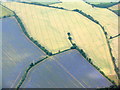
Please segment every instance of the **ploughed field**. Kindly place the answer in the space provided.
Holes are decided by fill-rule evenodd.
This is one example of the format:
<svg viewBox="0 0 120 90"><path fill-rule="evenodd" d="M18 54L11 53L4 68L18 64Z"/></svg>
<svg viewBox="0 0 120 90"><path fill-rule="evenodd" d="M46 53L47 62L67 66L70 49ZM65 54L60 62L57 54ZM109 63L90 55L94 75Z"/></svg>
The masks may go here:
<svg viewBox="0 0 120 90"><path fill-rule="evenodd" d="M60 51L58 50L63 50L67 49L71 47L71 45L68 39L67 33L70 32L74 42L87 53L88 57L90 57L91 58L93 63L97 66L107 75L116 75L114 71L114 67L112 61L109 51L108 46L106 41L105 36L102 30L99 25L95 24L95 23L88 19L84 16L76 12L71 11L63 10L47 7L35 5L20 3L13 2L9 3L4 3L7 7L16 12L16 13L21 19L25 26L27 31L30 35L32 37L40 43L40 44L53 53ZM61 7L62 5L66 8L71 9L76 9L76 7L79 8L79 6L85 11L91 13L89 12L93 12L95 17L98 18L98 12L100 15L100 12L107 11L106 9L92 9L91 6L88 5L83 2L79 2L82 4L76 3L71 3L67 4L65 1L65 3L59 4L54 4L58 6L60 5ZM107 14L103 13L105 14L105 16L103 15L99 16L101 21L104 16L105 18ZM114 14L110 13L111 16L114 16ZM94 12L96 12L97 15L96 16ZM113 32L113 29L111 29L111 32ZM113 17L110 17L110 21L112 18ZM111 28L114 27L112 24ZM113 25L114 23L114 18L113 20Z"/></svg>
<svg viewBox="0 0 120 90"><path fill-rule="evenodd" d="M78 51L74 50L70 50L70 51L65 52L55 56L50 57L39 64L31 69L31 70L27 76L26 80L25 81L21 87L22 88L101 88L108 87L112 85L112 83L110 82L104 77L90 64L82 57Z"/></svg>
<svg viewBox="0 0 120 90"><path fill-rule="evenodd" d="M8 18L0 19L0 20L2 24L2 88L15 88L18 83L20 80L26 69L30 64L30 63L34 61L32 60L36 61L44 57L46 55L43 52L32 43L31 44L31 40L30 42L23 33L15 18L11 17L12 18Z"/></svg>

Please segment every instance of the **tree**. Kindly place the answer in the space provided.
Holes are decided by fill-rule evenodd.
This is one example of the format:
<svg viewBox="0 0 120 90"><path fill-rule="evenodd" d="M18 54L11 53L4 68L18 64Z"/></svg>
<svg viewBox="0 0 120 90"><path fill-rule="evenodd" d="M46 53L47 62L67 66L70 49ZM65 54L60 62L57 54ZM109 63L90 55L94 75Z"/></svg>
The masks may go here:
<svg viewBox="0 0 120 90"><path fill-rule="evenodd" d="M32 63L30 64L31 68L34 64Z"/></svg>
<svg viewBox="0 0 120 90"><path fill-rule="evenodd" d="M114 37L110 36L110 40L111 39Z"/></svg>
<svg viewBox="0 0 120 90"><path fill-rule="evenodd" d="M77 44L76 46L75 42L71 48L72 49L76 49L77 48Z"/></svg>
<svg viewBox="0 0 120 90"><path fill-rule="evenodd" d="M91 64L91 59L89 57L89 61Z"/></svg>
<svg viewBox="0 0 120 90"><path fill-rule="evenodd" d="M60 50L57 52L60 53Z"/></svg>
<svg viewBox="0 0 120 90"><path fill-rule="evenodd" d="M94 8L94 5L92 5L92 8Z"/></svg>
<svg viewBox="0 0 120 90"><path fill-rule="evenodd" d="M68 36L72 35L69 33L71 32L66 33L68 34Z"/></svg>
<svg viewBox="0 0 120 90"><path fill-rule="evenodd" d="M69 35L68 39L71 41L72 39Z"/></svg>
<svg viewBox="0 0 120 90"><path fill-rule="evenodd" d="M80 11L77 9L72 10L78 12Z"/></svg>
<svg viewBox="0 0 120 90"><path fill-rule="evenodd" d="M104 32L105 35L107 35L107 32Z"/></svg>
<svg viewBox="0 0 120 90"><path fill-rule="evenodd" d="M48 52L48 55L51 56L52 56L52 52Z"/></svg>

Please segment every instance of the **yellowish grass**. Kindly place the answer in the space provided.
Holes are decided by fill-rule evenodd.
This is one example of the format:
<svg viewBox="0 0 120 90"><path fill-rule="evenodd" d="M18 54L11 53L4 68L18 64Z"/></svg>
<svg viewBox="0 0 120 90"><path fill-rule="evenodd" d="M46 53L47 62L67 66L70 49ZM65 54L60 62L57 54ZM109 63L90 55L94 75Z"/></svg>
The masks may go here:
<svg viewBox="0 0 120 90"><path fill-rule="evenodd" d="M13 14L10 10L9 10L5 8L1 5L0 6L0 18L4 16L14 15Z"/></svg>
<svg viewBox="0 0 120 90"><path fill-rule="evenodd" d="M82 15L81 15L76 12L74 12L62 10L46 7L26 4L20 3L12 2L10 3L5 3L5 5L16 12L23 22L29 34L41 44L47 48L49 50L53 52L58 52L58 50L63 50L71 47L71 43L70 45L68 38L67 40L67 32L70 32L72 35L73 39L79 47L85 50L85 51L88 55L90 57L93 59L93 63L96 65L107 75L115 74L113 65L108 48L105 37L99 25L96 24Z"/></svg>
<svg viewBox="0 0 120 90"><path fill-rule="evenodd" d="M118 5L115 5L109 8L112 10L120 10L120 4L116 4Z"/></svg>

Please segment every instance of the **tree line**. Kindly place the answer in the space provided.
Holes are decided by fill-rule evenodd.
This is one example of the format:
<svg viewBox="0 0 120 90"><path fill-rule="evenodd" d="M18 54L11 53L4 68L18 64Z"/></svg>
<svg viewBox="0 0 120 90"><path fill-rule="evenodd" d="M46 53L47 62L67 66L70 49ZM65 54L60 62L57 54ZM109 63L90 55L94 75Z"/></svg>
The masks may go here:
<svg viewBox="0 0 120 90"><path fill-rule="evenodd" d="M21 20L16 14L14 11L14 15L20 25L22 29L22 30L27 37L36 45L48 55L51 56L52 54L53 53L49 51L44 47L40 44L39 44L37 40L36 40L32 37L29 35L24 26Z"/></svg>
<svg viewBox="0 0 120 90"><path fill-rule="evenodd" d="M105 77L112 83L113 83L114 87L117 87L114 81L110 79L105 75L103 71L99 70L101 69L95 65L94 65L92 61L94 61L92 59L88 57L84 50L79 48L75 43L74 44L72 40L71 33L69 32L67 33L68 37L69 40L72 45L70 48L71 49L76 49L88 62L93 66Z"/></svg>

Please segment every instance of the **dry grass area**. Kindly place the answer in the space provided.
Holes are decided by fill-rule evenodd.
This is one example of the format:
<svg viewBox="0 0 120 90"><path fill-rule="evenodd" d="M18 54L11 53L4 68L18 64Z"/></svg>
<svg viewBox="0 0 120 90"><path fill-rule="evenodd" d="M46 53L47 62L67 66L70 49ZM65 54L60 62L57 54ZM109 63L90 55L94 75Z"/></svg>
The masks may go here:
<svg viewBox="0 0 120 90"><path fill-rule="evenodd" d="M14 15L13 14L13 13L7 9L5 8L1 5L0 6L0 18L4 16Z"/></svg>
<svg viewBox="0 0 120 90"><path fill-rule="evenodd" d="M73 38L73 39L80 48L84 49L88 56L92 58L94 64L98 66L106 75L115 75L114 68L110 55L106 41L105 37L100 27L96 24L82 15L75 12L68 11L51 8L47 7L32 5L20 3L13 2L11 3L5 3L6 6L11 9L14 10L21 19L23 22L27 30L30 35L31 36L38 41L41 45L45 46L48 50L54 52L58 52L58 50L63 50L69 48L70 48L71 44L69 42L67 38L67 32L70 32ZM57 5L62 5L66 7L67 8L74 6L75 8L80 6L88 12L94 13L93 16L98 9L93 9L87 10L89 8L82 2L80 2L84 4L81 4L79 5L79 3L68 4L68 6L65 5L68 3L59 4ZM103 20L102 18L106 17L104 15L99 19ZM103 11L107 11L106 9L104 10L103 8ZM109 19L107 19L106 22L108 22L107 20ZM105 13L104 13L105 15L107 14ZM95 16L98 17L98 15ZM111 20L112 16L111 18L109 20ZM112 27L111 31L113 29ZM116 30L115 33L117 33Z"/></svg>

